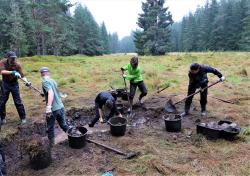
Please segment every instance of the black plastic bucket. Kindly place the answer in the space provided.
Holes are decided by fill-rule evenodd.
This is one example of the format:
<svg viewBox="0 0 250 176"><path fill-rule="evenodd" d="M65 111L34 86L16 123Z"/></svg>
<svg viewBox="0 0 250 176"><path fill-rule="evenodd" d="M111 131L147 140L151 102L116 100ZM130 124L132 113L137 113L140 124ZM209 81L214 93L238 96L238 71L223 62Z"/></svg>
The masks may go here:
<svg viewBox="0 0 250 176"><path fill-rule="evenodd" d="M114 118L110 118L108 122L110 125L110 131L113 136L124 136L126 131L127 120L126 118L118 117L112 117Z"/></svg>
<svg viewBox="0 0 250 176"><path fill-rule="evenodd" d="M182 120L180 115L166 115L165 117L164 115L165 126L167 131L170 132L180 132L181 130L181 122Z"/></svg>
<svg viewBox="0 0 250 176"><path fill-rule="evenodd" d="M118 88L120 89L116 89L117 95L117 97L122 97L123 92L125 92L125 89L123 88Z"/></svg>
<svg viewBox="0 0 250 176"><path fill-rule="evenodd" d="M118 93L114 90L110 91L109 91L114 98L116 99L118 97Z"/></svg>
<svg viewBox="0 0 250 176"><path fill-rule="evenodd" d="M70 128L67 132L68 136L69 145L71 148L78 149L83 148L86 144L86 135L88 130L84 127L81 126L76 128L83 134L79 136L74 136L70 134L70 133L74 127Z"/></svg>
<svg viewBox="0 0 250 176"><path fill-rule="evenodd" d="M128 101L128 97L126 91L122 92L121 96L122 100L127 101ZM128 94L129 96L129 91Z"/></svg>

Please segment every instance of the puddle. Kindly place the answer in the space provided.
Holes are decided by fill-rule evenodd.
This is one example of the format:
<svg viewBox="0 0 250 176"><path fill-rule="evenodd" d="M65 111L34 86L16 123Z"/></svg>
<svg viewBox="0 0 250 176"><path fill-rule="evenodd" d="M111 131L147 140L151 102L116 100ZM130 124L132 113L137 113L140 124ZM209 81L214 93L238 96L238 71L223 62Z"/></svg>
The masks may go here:
<svg viewBox="0 0 250 176"><path fill-rule="evenodd" d="M147 119L143 117L139 117L135 119L130 120L132 121L129 120L129 122L127 126L130 127L139 127L141 125L145 124L147 121Z"/></svg>

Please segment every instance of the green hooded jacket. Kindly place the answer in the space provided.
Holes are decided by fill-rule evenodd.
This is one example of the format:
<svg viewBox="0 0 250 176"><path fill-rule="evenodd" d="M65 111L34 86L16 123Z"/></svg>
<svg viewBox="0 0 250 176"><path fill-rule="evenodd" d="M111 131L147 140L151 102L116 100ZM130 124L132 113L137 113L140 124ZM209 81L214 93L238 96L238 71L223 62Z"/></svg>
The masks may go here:
<svg viewBox="0 0 250 176"><path fill-rule="evenodd" d="M138 67L136 69L132 69L134 68L130 65L132 64L129 64L127 65L121 68L123 68L126 72L127 70L127 74L126 79L132 82L133 83L137 83L141 81L143 81L142 75L141 74L141 70L140 66L136 66Z"/></svg>

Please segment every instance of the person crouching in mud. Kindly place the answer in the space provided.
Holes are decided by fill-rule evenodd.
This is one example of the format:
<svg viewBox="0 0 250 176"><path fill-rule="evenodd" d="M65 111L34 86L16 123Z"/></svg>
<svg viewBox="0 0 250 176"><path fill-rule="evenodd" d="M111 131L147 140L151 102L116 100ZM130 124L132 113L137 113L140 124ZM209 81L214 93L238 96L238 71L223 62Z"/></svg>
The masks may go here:
<svg viewBox="0 0 250 176"><path fill-rule="evenodd" d="M115 103L116 99L112 96L112 94L106 91L102 91L104 92L99 93L96 98L95 101L95 106L96 116L89 125L89 127L94 127L94 126L99 119L102 124L104 122L108 120L115 114L119 117L122 117L121 113L118 111ZM104 109L111 112L109 114L106 118L104 114L104 113L103 109ZM104 117L105 119L105 121L104 121Z"/></svg>

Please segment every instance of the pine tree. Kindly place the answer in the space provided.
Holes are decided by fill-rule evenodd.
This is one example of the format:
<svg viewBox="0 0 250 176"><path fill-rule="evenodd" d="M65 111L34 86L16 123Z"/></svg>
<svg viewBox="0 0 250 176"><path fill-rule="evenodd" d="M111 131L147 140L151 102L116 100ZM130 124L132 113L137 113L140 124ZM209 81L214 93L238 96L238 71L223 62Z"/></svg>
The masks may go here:
<svg viewBox="0 0 250 176"><path fill-rule="evenodd" d="M92 56L95 55L101 55L103 52L102 44L101 39L101 35L100 30L98 25L95 21L92 15L86 7L84 7L84 8L80 5L76 7L74 18L74 24L76 36L76 42L78 53Z"/></svg>
<svg viewBox="0 0 250 176"><path fill-rule="evenodd" d="M110 45L111 53L118 53L119 51L119 38L117 33L116 32L110 35L109 36Z"/></svg>
<svg viewBox="0 0 250 176"><path fill-rule="evenodd" d="M215 50L213 51L222 50L231 50L235 51L240 49L245 51L249 45L248 41L249 31L249 0L221 0L219 1L215 0L211 0L213 1L208 1L204 7L198 7L194 14L191 13L187 16L183 18L180 24L181 28L179 34L172 30L172 38L178 38L179 40L178 44L177 44L181 51L198 51Z"/></svg>
<svg viewBox="0 0 250 176"><path fill-rule="evenodd" d="M140 50L140 54L141 54L164 55L166 52L170 50L170 26L173 22L171 13L167 10L169 9L164 7L165 0L147 0L146 2L142 2L142 7L143 13L139 14L138 23L137 21L138 26L142 29L142 33L139 32L135 33L135 39L137 44L135 45L142 44L143 50L140 48L136 48Z"/></svg>
<svg viewBox="0 0 250 176"><path fill-rule="evenodd" d="M144 43L143 32L140 30L136 30L134 33L134 41L136 49L136 52L140 55L144 55L144 46L143 46L145 42Z"/></svg>
<svg viewBox="0 0 250 176"><path fill-rule="evenodd" d="M103 50L104 48L103 53L105 54L109 54L110 52L109 43L109 39L106 27L104 21L101 25L101 36L103 44Z"/></svg>
<svg viewBox="0 0 250 176"><path fill-rule="evenodd" d="M126 36L122 38L119 42L119 52L124 53L133 53L135 52L135 48L134 39L133 33L132 32L130 36Z"/></svg>
<svg viewBox="0 0 250 176"><path fill-rule="evenodd" d="M10 1L8 0L2 0L0 4L0 55L3 56L8 49L9 51L9 45L10 41L9 34L9 29L10 25L7 22L8 17L11 10L10 7Z"/></svg>
<svg viewBox="0 0 250 176"><path fill-rule="evenodd" d="M180 51L180 37L181 27L181 23L174 23L171 28L171 47L172 45L171 51Z"/></svg>
<svg viewBox="0 0 250 176"><path fill-rule="evenodd" d="M240 35L241 38L239 44L241 50L243 50L250 51L250 2L247 0L242 0L242 3L246 6L243 6L244 10L243 8L244 12L242 21L242 31Z"/></svg>

